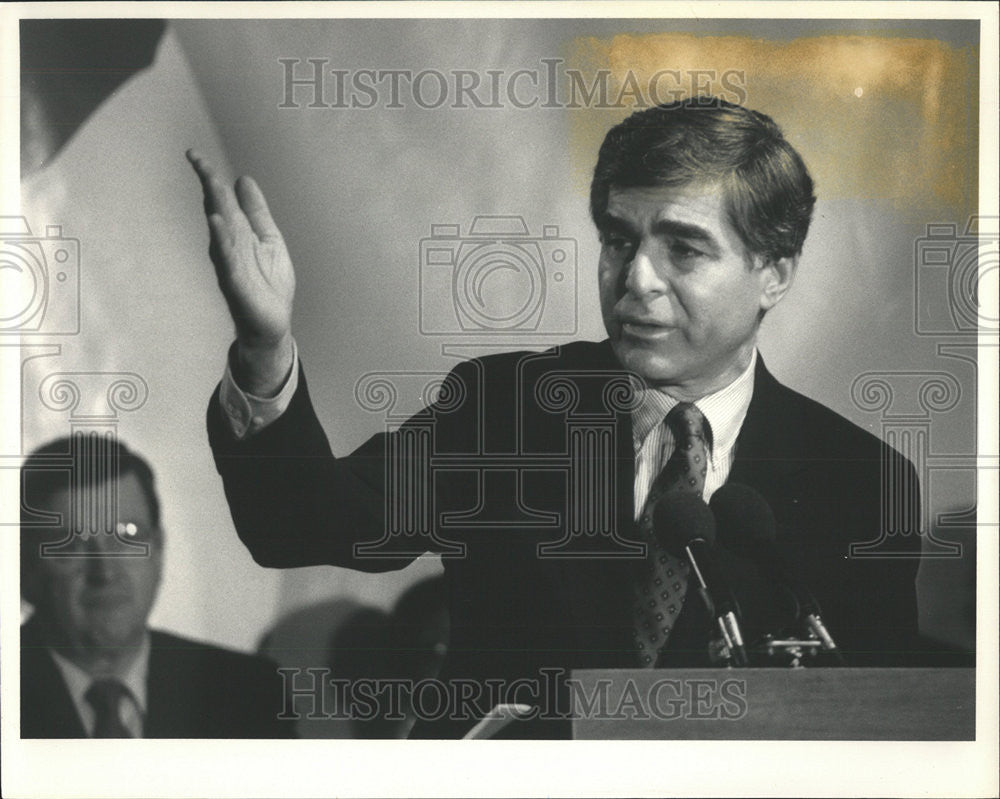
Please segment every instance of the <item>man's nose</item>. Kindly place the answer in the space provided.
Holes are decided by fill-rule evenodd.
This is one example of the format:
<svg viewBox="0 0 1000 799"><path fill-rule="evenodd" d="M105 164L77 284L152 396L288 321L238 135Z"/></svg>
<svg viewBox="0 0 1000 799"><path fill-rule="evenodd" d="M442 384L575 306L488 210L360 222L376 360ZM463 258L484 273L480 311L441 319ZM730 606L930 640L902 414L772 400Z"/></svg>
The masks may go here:
<svg viewBox="0 0 1000 799"><path fill-rule="evenodd" d="M114 547L109 545L103 540L104 536L97 536L89 542L86 564L86 573L88 581L95 584L106 584L116 579L120 565L113 553Z"/></svg>
<svg viewBox="0 0 1000 799"><path fill-rule="evenodd" d="M625 286L628 292L637 297L659 294L663 293L668 289L664 280L657 270L655 261L644 246L640 246L628 266L625 282Z"/></svg>

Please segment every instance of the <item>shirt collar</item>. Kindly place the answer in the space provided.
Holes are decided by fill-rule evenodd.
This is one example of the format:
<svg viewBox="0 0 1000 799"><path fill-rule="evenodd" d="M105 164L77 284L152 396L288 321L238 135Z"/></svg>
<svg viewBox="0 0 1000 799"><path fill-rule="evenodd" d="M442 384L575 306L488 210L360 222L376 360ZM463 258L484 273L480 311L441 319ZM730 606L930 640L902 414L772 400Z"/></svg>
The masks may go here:
<svg viewBox="0 0 1000 799"><path fill-rule="evenodd" d="M86 702L86 694L93 682L98 679L111 677L119 680L128 690L138 706L141 713L145 715L147 703L147 679L150 650L150 638L148 630L143 638L137 653L129 662L111 674L92 675L53 649L48 649L62 675L75 704L79 707Z"/></svg>
<svg viewBox="0 0 1000 799"><path fill-rule="evenodd" d="M705 416L711 426L714 453L729 451L735 443L748 409L753 391L757 352L754 347L748 366L732 383L713 393L699 399L694 403ZM642 387L640 403L632 412L634 447L638 450L651 431L662 422L669 411L679 404L679 400L653 388Z"/></svg>

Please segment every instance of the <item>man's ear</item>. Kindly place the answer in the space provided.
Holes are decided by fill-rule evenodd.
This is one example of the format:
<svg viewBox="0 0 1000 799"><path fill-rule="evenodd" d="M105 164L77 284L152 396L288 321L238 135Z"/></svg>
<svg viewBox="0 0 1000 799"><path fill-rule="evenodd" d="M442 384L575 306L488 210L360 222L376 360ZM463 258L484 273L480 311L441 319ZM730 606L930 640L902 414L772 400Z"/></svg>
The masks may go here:
<svg viewBox="0 0 1000 799"><path fill-rule="evenodd" d="M775 259L768 258L759 265L760 275L760 306L763 313L771 310L784 297L791 285L795 275L798 263L798 256Z"/></svg>

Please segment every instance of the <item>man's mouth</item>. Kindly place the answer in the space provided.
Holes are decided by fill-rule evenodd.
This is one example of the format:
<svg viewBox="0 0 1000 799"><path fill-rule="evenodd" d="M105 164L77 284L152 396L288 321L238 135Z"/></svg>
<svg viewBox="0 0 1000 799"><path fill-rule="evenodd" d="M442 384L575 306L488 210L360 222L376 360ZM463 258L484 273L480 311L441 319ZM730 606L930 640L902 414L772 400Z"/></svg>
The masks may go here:
<svg viewBox="0 0 1000 799"><path fill-rule="evenodd" d="M673 328L655 321L633 317L620 319L622 334L630 338L644 340L654 340L666 337Z"/></svg>
<svg viewBox="0 0 1000 799"><path fill-rule="evenodd" d="M114 608L131 603L131 597L128 591L116 590L107 590L103 591L90 591L84 594L82 601L83 606L92 609L103 609Z"/></svg>

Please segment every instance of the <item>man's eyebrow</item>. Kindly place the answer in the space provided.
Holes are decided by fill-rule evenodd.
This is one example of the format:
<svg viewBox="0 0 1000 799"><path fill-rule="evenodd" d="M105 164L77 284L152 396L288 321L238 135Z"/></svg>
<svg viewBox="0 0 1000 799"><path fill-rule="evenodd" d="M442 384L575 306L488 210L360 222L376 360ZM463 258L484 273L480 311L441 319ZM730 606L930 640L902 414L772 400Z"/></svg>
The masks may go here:
<svg viewBox="0 0 1000 799"><path fill-rule="evenodd" d="M635 228L626 220L609 211L605 211L598 220L597 225L598 229L602 231L611 230L619 230L631 233L635 233Z"/></svg>
<svg viewBox="0 0 1000 799"><path fill-rule="evenodd" d="M653 224L653 232L657 235L665 235L703 243L715 247L719 246L715 236L707 229L695 224L669 219L660 219ZM597 224L598 229L603 232L617 230L636 235L636 227L627 220L609 211L605 211L601 216Z"/></svg>
<svg viewBox="0 0 1000 799"><path fill-rule="evenodd" d="M653 228L654 232L658 235L668 235L689 240L702 242L717 247L717 238L708 230L698 225L667 219L655 221Z"/></svg>

